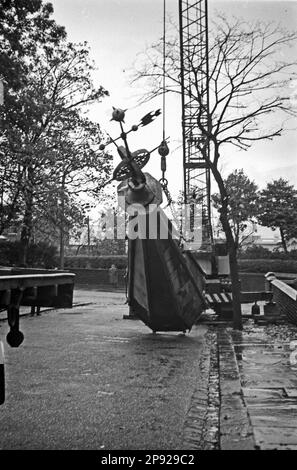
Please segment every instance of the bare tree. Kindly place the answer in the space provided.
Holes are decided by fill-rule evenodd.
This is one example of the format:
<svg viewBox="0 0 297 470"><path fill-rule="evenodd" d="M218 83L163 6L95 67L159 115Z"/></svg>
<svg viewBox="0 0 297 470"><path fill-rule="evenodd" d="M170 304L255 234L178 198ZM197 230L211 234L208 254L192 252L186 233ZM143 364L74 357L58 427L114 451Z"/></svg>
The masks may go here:
<svg viewBox="0 0 297 470"><path fill-rule="evenodd" d="M228 144L246 151L256 141L271 139L281 135L285 129L284 122L291 116L296 116L296 110L288 92L290 83L297 75L296 62L287 58L297 38L297 33L284 30L273 23L256 22L251 23L235 18L229 20L222 16L218 16L209 33L209 73L205 81L205 87L201 89L201 75L202 65L197 58L197 51L200 45L194 43L184 58L192 77L190 85L186 90L190 98L198 103L196 121L198 127L210 146L209 155L203 152L218 186L220 195L220 218L226 237L229 255L232 285L234 320L234 328L242 329L239 279L237 259L237 248L228 217L229 196L218 165L224 155ZM138 57L132 82L145 81L147 89L143 102L162 94L163 62L163 48L162 39ZM181 85L179 43L176 34L170 34L166 41L166 92L180 93ZM205 93L209 90L209 107L207 120L202 118L205 114ZM202 153L205 142L199 147Z"/></svg>

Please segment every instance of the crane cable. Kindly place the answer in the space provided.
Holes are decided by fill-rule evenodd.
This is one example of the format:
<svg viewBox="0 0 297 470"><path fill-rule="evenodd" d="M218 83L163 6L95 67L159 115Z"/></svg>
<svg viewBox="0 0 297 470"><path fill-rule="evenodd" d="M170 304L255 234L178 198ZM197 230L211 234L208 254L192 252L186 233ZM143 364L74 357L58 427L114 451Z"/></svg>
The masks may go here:
<svg viewBox="0 0 297 470"><path fill-rule="evenodd" d="M163 90L163 97L162 95L163 101L163 143L165 140L165 116L166 98L165 94L166 94L166 46L166 0L163 0L163 78L162 83L163 87L162 92Z"/></svg>
<svg viewBox="0 0 297 470"><path fill-rule="evenodd" d="M161 168L162 176L160 180L159 180L162 186L162 188L168 200L168 205L170 205L172 201L168 188L168 181L165 176L166 168L166 157L169 153L169 149L166 140L165 136L166 126L165 114L166 108L166 50L166 0L163 0L163 60L162 83L162 96L163 118L162 141L158 148L158 152L161 156Z"/></svg>

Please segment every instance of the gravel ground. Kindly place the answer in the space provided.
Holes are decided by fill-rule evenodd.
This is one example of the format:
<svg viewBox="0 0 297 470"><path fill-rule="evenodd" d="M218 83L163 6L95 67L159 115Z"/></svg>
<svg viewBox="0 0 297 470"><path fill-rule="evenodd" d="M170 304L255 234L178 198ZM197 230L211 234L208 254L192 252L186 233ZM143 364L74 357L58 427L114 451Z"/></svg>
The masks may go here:
<svg viewBox="0 0 297 470"><path fill-rule="evenodd" d="M297 339L297 326L292 324L287 323L283 324L270 324L259 326L255 326L254 321L252 320L247 320L244 326L244 333L254 333L256 332L263 333L263 335L267 341L284 342L286 343Z"/></svg>

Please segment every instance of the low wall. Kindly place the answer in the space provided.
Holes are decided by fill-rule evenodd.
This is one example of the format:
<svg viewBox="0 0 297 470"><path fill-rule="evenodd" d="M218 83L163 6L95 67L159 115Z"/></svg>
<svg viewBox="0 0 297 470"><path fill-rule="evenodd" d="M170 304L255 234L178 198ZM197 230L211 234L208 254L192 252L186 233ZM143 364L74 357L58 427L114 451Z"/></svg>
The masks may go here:
<svg viewBox="0 0 297 470"><path fill-rule="evenodd" d="M273 273L266 273L265 277L269 286L272 291L273 295L273 302L275 302L278 312L282 315L286 316L289 322L297 326L297 290L276 277Z"/></svg>
<svg viewBox="0 0 297 470"><path fill-rule="evenodd" d="M65 272L70 272L76 274L75 283L77 287L91 288L102 287L111 287L112 283L110 282L109 269L81 268L70 268L63 270L65 271L56 270L34 269L2 267L0 265L0 276L16 274L34 274L51 273L55 274ZM261 273L252 273L240 272L241 288L241 292L250 292L265 291L265 276ZM126 283L125 276L125 269L118 269L118 288L125 288ZM293 274L284 274L276 273L278 279L283 280L291 280L297 276Z"/></svg>
<svg viewBox="0 0 297 470"><path fill-rule="evenodd" d="M264 291L265 289L265 278L263 274L261 273L239 273L239 275L241 283L241 291L244 292L249 292Z"/></svg>
<svg viewBox="0 0 297 470"><path fill-rule="evenodd" d="M76 274L75 283L76 287L87 287L106 286L110 286L112 285L109 278L109 273L108 269L74 268L76 269L69 269L69 271ZM241 285L241 290L245 292L258 291L265 291L265 278L263 274L257 273L240 273ZM125 270L119 268L118 273L118 287L125 287Z"/></svg>
<svg viewBox="0 0 297 470"><path fill-rule="evenodd" d="M78 268L70 269L68 271L76 274L75 283L76 287L90 287L94 288L102 286L111 287L112 283L110 282L109 271L108 269L79 268ZM261 273L240 273L241 287L241 291L246 292L250 292L265 291L265 276ZM125 277L125 269L118 269L118 287L124 288L126 284ZM289 279L296 275L278 275L278 278Z"/></svg>
<svg viewBox="0 0 297 470"><path fill-rule="evenodd" d="M289 322L293 323L293 324L297 325L297 291L293 288L282 281L274 278L275 279L270 280L270 284L272 289L273 295L273 300L276 304L279 313L286 316Z"/></svg>
<svg viewBox="0 0 297 470"><path fill-rule="evenodd" d="M251 292L264 291L266 290L265 283L265 275L261 273L250 273L240 272L239 274L241 282L241 292ZM276 273L277 278L285 282L291 283L293 279L296 279L297 275L295 274Z"/></svg>
<svg viewBox="0 0 297 470"><path fill-rule="evenodd" d="M109 269L91 269L77 268L68 270L76 275L75 280L75 286L79 288L79 287L86 288L88 287L93 288L105 286L108 287L115 287L124 288L126 284L125 283L125 269L118 269L118 279L117 286L113 285L110 279L109 273Z"/></svg>

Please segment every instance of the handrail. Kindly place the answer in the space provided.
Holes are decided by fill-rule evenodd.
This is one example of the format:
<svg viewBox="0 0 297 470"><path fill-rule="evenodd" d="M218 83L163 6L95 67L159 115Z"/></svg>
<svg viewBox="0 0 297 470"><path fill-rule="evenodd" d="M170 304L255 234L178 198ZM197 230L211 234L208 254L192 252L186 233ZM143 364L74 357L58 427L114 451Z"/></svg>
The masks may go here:
<svg viewBox="0 0 297 470"><path fill-rule="evenodd" d="M55 284L71 284L74 282L75 274L71 273L58 273L56 274L34 274L2 276L0 276L0 290L13 289L20 287L49 286Z"/></svg>

